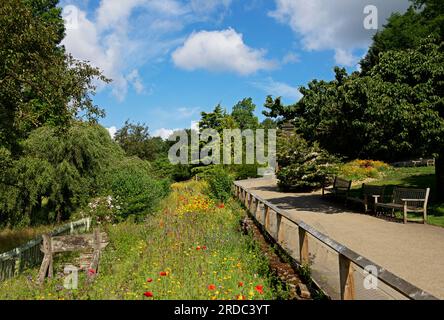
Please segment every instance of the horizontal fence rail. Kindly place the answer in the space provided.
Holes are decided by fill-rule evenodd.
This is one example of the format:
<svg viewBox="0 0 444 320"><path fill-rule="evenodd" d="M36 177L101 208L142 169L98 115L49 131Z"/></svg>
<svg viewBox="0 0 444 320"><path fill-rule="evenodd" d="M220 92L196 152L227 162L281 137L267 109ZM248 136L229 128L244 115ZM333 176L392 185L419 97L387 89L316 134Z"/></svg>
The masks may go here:
<svg viewBox="0 0 444 320"><path fill-rule="evenodd" d="M42 236L40 236L35 239L22 246L0 255L0 282L1 282L16 276L28 268L34 267L42 263L43 258L43 254L40 249L42 242ZM91 218L86 218L78 221L69 223L56 229L50 233L50 236L55 236L79 233L87 232L90 228L91 222Z"/></svg>
<svg viewBox="0 0 444 320"><path fill-rule="evenodd" d="M399 277L352 250L330 238L304 222L294 218L286 211L277 207L266 200L246 189L237 182L235 182L235 195L247 208L249 212L275 242L293 258L294 258L299 265L310 265L311 261L311 250L309 243L314 244L313 241L338 255L336 260L334 260L337 265L338 282L332 285L339 287L332 291L339 292L338 298L344 300L365 299L369 299L371 295L365 297L365 290L357 298L356 272L373 277L387 286L400 295L403 299L418 300L436 300L437 298ZM290 238L289 242L295 245L285 247L282 245L283 239L283 230L284 221L288 224L293 225L299 235L291 234L290 237L297 237L296 240ZM274 216L274 231L271 230L270 224L272 213ZM258 210L262 205L263 209L260 213L262 218L258 219ZM369 266L372 266L373 272L367 270ZM314 278L314 281L319 284L318 279ZM321 289L324 289L321 284ZM325 290L328 295L328 290Z"/></svg>

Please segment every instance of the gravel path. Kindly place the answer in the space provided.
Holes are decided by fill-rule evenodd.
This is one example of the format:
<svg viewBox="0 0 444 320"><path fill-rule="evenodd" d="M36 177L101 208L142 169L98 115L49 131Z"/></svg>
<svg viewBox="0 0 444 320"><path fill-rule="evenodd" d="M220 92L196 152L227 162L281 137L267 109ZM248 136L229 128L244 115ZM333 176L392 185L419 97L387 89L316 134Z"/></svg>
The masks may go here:
<svg viewBox="0 0 444 320"><path fill-rule="evenodd" d="M444 300L444 228L428 225L410 223L406 225L400 223L387 221L382 219L349 211L332 202L323 199L320 193L305 194L281 193L277 189L275 180L257 179L242 181L242 185L256 194L290 213L295 217L314 227L331 238L357 252L402 278L439 298Z"/></svg>

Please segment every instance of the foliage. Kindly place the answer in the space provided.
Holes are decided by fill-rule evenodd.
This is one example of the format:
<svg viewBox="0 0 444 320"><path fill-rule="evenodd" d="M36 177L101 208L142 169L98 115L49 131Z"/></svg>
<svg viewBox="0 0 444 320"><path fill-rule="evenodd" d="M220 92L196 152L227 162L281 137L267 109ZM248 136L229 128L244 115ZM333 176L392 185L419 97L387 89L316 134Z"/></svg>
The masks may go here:
<svg viewBox="0 0 444 320"><path fill-rule="evenodd" d="M162 156L166 156L167 152L167 144L159 137L151 137L149 134L149 128L143 124L132 124L127 120L122 128L118 130L114 138L125 151L128 156L137 156L141 159L151 161L153 161Z"/></svg>
<svg viewBox="0 0 444 320"><path fill-rule="evenodd" d="M364 180L368 178L378 178L383 177L385 173L392 169L388 164L381 161L365 160L355 160L340 166L340 175L348 179L353 180Z"/></svg>
<svg viewBox="0 0 444 320"><path fill-rule="evenodd" d="M47 126L34 130L22 144L23 153L21 157L11 162L0 187L4 191L0 194L1 202L0 211L2 215L1 224L7 223L11 225L59 221L68 219L71 212L77 208L87 203L88 199L97 192L97 183L103 169L111 165L112 161L123 157L123 152L110 138L108 132L101 126L79 122L70 127L66 133L62 134L55 129Z"/></svg>
<svg viewBox="0 0 444 320"><path fill-rule="evenodd" d="M56 8L56 1L18 0L3 0L0 5L0 59L2 63L0 67L0 122L0 146L4 146L17 154L19 141L34 129L46 124L56 126L61 129L66 128L75 117L85 117L93 121L104 114L94 103L91 98L97 79L108 82L98 69L92 67L86 63L75 60L70 55L65 53L60 43L63 33L63 20L60 15L60 9Z"/></svg>
<svg viewBox="0 0 444 320"><path fill-rule="evenodd" d="M116 218L121 221L127 219L130 215L140 221L144 217L148 214L153 213L158 206L161 199L165 197L169 191L169 180L157 180L152 177L150 165L146 162L137 158L126 158L112 165L103 175L101 182L101 187L104 193L110 195L118 201L120 208L116 214Z"/></svg>
<svg viewBox="0 0 444 320"><path fill-rule="evenodd" d="M238 299L255 300L286 298L285 293L278 293L273 284L273 278L269 271L267 260L250 236L244 235L238 231L239 221L245 213L233 199L223 209L213 205L206 211L179 215L176 210L197 196L203 200L210 201L204 194L205 185L200 182L174 184L172 194L164 201L161 212L141 224L127 222L113 226L108 226L106 230L110 239L110 244L101 256L100 273L92 284L88 284L84 272L80 273L79 286L78 290L67 290L63 288L63 280L57 271L64 266L55 261L55 278L41 287L35 280L39 269L30 270L16 278L0 283L0 299L24 299L47 300L59 299L78 300L172 300L234 300Z"/></svg>
<svg viewBox="0 0 444 320"><path fill-rule="evenodd" d="M285 190L312 190L321 187L337 170L338 159L319 147L317 143L311 145L304 139L297 135L281 135L278 139L278 146L277 155L279 166L279 170L277 176L279 180L279 187Z"/></svg>
<svg viewBox="0 0 444 320"><path fill-rule="evenodd" d="M250 129L254 130L254 129L258 128L259 124L258 119L254 114L255 108L256 110L256 105L253 103L252 98L245 98L237 103L233 108L231 115L233 119L234 119L236 123L236 127L242 130Z"/></svg>
<svg viewBox="0 0 444 320"><path fill-rule="evenodd" d="M205 172L204 179L207 181L211 197L218 201L224 202L231 198L233 183L233 179L231 175L221 166L214 166Z"/></svg>
<svg viewBox="0 0 444 320"><path fill-rule="evenodd" d="M380 54L389 51L411 49L418 47L422 39L427 38L429 35L434 34L440 37L440 41L444 41L444 7L441 0L413 0L410 8L404 14L394 13L388 20L384 28L375 35L371 46L366 56L361 62L361 66L364 74L368 73L372 68L379 63L379 58Z"/></svg>
<svg viewBox="0 0 444 320"><path fill-rule="evenodd" d="M258 178L258 170L260 166L256 164L244 164L240 165L236 165L231 168L233 172L234 178L236 180L244 180L250 178Z"/></svg>

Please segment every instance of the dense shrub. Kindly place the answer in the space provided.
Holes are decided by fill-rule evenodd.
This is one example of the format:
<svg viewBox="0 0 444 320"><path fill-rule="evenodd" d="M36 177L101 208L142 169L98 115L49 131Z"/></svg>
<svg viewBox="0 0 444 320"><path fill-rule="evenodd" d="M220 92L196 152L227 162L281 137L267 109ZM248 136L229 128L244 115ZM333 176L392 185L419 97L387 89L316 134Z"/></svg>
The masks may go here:
<svg viewBox="0 0 444 320"><path fill-rule="evenodd" d="M33 131L30 135L21 145L22 152L18 158L14 160L4 150L0 152L0 164L2 171L0 183L0 220L0 224L19 225L54 222L59 222L70 218L71 213L80 207L87 204L89 199L98 194L97 181L104 168L109 167L111 163L124 157L124 153L118 145L112 141L106 129L98 125L76 122L65 132L61 132L51 127L46 126Z"/></svg>
<svg viewBox="0 0 444 320"><path fill-rule="evenodd" d="M256 178L258 177L258 173L259 165L255 164L245 164L241 165L236 165L234 168L234 179L237 180L242 180L250 178Z"/></svg>
<svg viewBox="0 0 444 320"><path fill-rule="evenodd" d="M118 201L120 209L115 212L117 220L124 220L131 216L140 221L145 216L155 210L161 199L167 195L169 191L169 179L157 180L152 177L149 163L138 158L125 158L125 159L113 165L109 169L104 175L101 183L102 193L106 193Z"/></svg>
<svg viewBox="0 0 444 320"><path fill-rule="evenodd" d="M365 160L355 160L341 166L340 171L341 175L349 179L354 180L363 180L369 178L378 178L382 176L385 172L389 171L391 167L387 164L381 161Z"/></svg>
<svg viewBox="0 0 444 320"><path fill-rule="evenodd" d="M214 199L219 201L224 202L230 198L232 190L233 180L232 176L221 166L208 167L210 168L203 175L208 184L210 195Z"/></svg>
<svg viewBox="0 0 444 320"><path fill-rule="evenodd" d="M338 159L319 147L316 143L311 145L304 139L297 135L285 135L278 138L278 145L277 156L280 170L277 175L279 182L279 187L284 190L297 190L306 191L316 189L321 187L331 176L337 172Z"/></svg>

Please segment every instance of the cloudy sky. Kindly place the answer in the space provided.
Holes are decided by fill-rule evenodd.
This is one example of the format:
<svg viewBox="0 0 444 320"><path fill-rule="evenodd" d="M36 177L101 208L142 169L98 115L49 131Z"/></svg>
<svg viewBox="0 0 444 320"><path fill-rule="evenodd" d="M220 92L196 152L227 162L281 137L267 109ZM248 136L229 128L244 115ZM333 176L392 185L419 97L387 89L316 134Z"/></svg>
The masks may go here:
<svg viewBox="0 0 444 320"><path fill-rule="evenodd" d="M329 80L333 75L332 70L335 65L345 66L350 72L356 70L358 61L365 53L376 30L366 30L363 23L366 16L363 9L368 5L374 5L378 10L378 23L380 28L393 11L403 12L408 6L409 0L172 0L61 0L68 29L63 45L78 59L87 60L104 71L105 75L113 79L112 85L100 87L94 101L106 110L107 116L101 122L106 128L119 128L127 119L146 123L153 134L165 136L173 129L188 127L199 118L199 111L211 111L220 102L228 111L238 101L245 97L251 97L258 106L258 116L267 95L282 96L285 103L292 103L301 98L297 88L314 78Z"/></svg>

